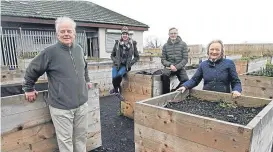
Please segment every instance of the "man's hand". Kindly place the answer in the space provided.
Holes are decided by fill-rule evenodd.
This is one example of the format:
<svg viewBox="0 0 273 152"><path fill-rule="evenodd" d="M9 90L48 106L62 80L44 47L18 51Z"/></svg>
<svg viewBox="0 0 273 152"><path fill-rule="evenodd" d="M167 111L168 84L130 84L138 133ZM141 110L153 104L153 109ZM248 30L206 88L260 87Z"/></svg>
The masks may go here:
<svg viewBox="0 0 273 152"><path fill-rule="evenodd" d="M232 96L233 98L237 98L237 97L241 96L241 93L237 91L232 91Z"/></svg>
<svg viewBox="0 0 273 152"><path fill-rule="evenodd" d="M25 96L26 100L28 100L30 102L34 102L35 101L38 94L39 93L35 90L31 92L25 92Z"/></svg>
<svg viewBox="0 0 273 152"><path fill-rule="evenodd" d="M170 66L171 71L175 71L173 72L177 71L176 67L173 65Z"/></svg>
<svg viewBox="0 0 273 152"><path fill-rule="evenodd" d="M176 90L178 91L182 91L180 92L184 93L186 89L185 87L181 87Z"/></svg>
<svg viewBox="0 0 273 152"><path fill-rule="evenodd" d="M92 83L90 82L87 83L88 89L91 89L92 87Z"/></svg>

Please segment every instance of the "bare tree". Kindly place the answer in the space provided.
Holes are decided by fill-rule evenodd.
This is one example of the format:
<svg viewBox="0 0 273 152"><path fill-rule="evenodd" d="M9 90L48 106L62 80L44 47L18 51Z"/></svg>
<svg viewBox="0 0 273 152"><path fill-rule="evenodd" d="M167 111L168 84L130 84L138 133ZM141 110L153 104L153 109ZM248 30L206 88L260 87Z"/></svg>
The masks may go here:
<svg viewBox="0 0 273 152"><path fill-rule="evenodd" d="M157 37L152 36L148 36L150 37L146 38L146 41L145 48L148 49L161 48L162 45L160 41Z"/></svg>

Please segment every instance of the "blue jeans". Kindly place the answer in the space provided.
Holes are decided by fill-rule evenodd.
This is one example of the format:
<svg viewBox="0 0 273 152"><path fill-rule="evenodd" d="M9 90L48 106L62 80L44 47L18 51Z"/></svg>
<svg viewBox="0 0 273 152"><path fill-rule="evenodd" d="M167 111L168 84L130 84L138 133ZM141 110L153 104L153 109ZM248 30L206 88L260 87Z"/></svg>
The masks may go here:
<svg viewBox="0 0 273 152"><path fill-rule="evenodd" d="M122 77L126 74L127 71L125 66L121 66L119 70L116 70L118 69L114 66L112 69L112 77L113 79L119 77L119 76Z"/></svg>
<svg viewBox="0 0 273 152"><path fill-rule="evenodd" d="M125 66L121 66L119 70L118 71L116 67L113 67L112 70L112 83L114 88L114 92L117 93L121 93L121 88L120 83L121 85L122 78L126 73L127 71Z"/></svg>

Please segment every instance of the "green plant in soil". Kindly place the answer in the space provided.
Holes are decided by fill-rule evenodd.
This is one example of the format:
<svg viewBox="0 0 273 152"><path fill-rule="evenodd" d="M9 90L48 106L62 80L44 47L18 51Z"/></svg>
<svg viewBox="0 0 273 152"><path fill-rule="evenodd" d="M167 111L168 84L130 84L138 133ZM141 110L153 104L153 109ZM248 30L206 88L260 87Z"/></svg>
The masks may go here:
<svg viewBox="0 0 273 152"><path fill-rule="evenodd" d="M252 72L246 75L262 76L273 77L273 64L267 63L265 68L261 68L261 70L253 72Z"/></svg>
<svg viewBox="0 0 273 152"><path fill-rule="evenodd" d="M245 56L239 59L242 60L248 60L246 61L257 59L261 57L258 56Z"/></svg>
<svg viewBox="0 0 273 152"><path fill-rule="evenodd" d="M233 103L229 103L222 101L219 102L220 104L219 103L220 107L227 108L237 108L237 104Z"/></svg>

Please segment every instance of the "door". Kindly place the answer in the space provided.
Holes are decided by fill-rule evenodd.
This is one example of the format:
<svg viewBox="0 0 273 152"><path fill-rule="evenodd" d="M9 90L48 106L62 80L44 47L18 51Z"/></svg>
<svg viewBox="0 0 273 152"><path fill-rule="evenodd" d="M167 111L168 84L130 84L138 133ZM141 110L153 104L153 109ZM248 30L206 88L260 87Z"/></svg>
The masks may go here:
<svg viewBox="0 0 273 152"><path fill-rule="evenodd" d="M92 51L93 57L95 57L99 58L99 50L98 37L92 37Z"/></svg>

